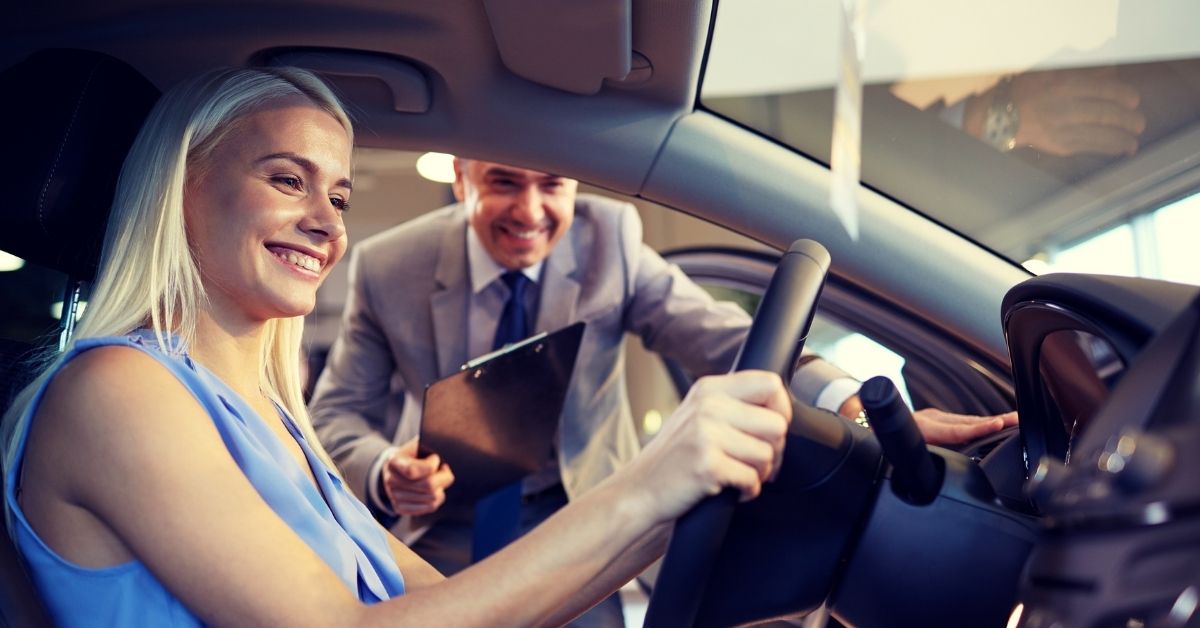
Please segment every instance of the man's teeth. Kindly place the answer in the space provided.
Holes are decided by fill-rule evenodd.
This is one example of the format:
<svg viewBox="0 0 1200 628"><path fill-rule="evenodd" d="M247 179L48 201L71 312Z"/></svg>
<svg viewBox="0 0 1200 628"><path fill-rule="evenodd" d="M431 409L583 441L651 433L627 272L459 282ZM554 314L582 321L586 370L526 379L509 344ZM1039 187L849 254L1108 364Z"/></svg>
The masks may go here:
<svg viewBox="0 0 1200 628"><path fill-rule="evenodd" d="M524 239L533 239L540 233L540 229L535 229L520 231L509 228L505 230L511 235L517 238Z"/></svg>
<svg viewBox="0 0 1200 628"><path fill-rule="evenodd" d="M313 257L294 251L289 250L285 252L281 251L275 251L274 254L281 259L288 262L305 269L316 272L320 270L321 264L319 260Z"/></svg>

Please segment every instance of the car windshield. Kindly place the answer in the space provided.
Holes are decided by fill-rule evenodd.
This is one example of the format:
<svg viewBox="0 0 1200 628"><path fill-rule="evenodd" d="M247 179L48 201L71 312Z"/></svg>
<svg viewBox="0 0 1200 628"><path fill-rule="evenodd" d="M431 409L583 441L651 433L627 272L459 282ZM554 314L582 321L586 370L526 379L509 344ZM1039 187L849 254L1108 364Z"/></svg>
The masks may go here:
<svg viewBox="0 0 1200 628"><path fill-rule="evenodd" d="M856 30L843 14L843 2L756 1L720 3L701 89L701 106L829 164L842 30L858 33L864 48L861 177L864 184L1004 255L1032 272L1073 271L1150 277L1200 284L1200 265L1193 240L1200 231L1200 43L1195 27L1200 21L1200 5L1191 0L1165 0L1150 3L1113 0L1014 1L981 5L943 0L858 2L863 15Z"/></svg>

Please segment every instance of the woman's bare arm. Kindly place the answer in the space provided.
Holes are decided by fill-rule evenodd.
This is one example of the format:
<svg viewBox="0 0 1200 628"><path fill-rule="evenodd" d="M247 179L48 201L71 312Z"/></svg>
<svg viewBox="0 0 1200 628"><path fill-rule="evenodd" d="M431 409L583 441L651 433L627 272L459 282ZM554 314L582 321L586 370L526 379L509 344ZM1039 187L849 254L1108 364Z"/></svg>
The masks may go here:
<svg viewBox="0 0 1200 628"><path fill-rule="evenodd" d="M684 407L694 413L674 437L656 442L627 469L562 510L538 529L487 560L446 581L400 543L392 544L412 592L400 598L368 607L362 606L330 568L267 506L227 452L210 418L187 390L154 359L130 348L110 347L91 350L65 367L52 383L37 416L28 447L23 505L31 514L80 509L95 517L94 526L78 525L75 547L119 563L122 550L139 559L200 618L212 624L366 625L387 624L522 625L559 622L573 616L636 573L637 565L662 549L643 542L649 531L675 517L702 496L731 484L753 495L777 458L785 427L782 385L767 376L722 379ZM30 517L40 534L50 539L68 537L45 518Z"/></svg>

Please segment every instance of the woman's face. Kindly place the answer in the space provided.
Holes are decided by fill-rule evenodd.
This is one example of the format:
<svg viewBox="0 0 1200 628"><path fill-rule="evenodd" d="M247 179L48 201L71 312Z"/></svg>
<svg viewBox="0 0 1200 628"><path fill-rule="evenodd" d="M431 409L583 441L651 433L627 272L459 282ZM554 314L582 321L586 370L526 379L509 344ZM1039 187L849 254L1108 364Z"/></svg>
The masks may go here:
<svg viewBox="0 0 1200 628"><path fill-rule="evenodd" d="M183 199L189 242L198 262L214 315L240 316L248 323L307 314L314 308L317 288L346 250L346 238L342 215L351 193L350 172L351 145L346 132L334 117L312 105L307 99L297 96L274 104L241 118L194 173L189 171Z"/></svg>

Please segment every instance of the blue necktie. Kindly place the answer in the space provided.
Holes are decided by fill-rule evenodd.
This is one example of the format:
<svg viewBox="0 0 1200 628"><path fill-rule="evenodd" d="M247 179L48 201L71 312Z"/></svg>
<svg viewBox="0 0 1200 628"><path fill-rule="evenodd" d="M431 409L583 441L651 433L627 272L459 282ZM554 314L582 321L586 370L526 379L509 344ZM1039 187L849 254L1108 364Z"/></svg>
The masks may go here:
<svg viewBox="0 0 1200 628"><path fill-rule="evenodd" d="M486 496L477 502L474 513L472 552L472 561L477 562L503 547L516 538L520 524L521 494L522 482L518 480ZM524 339L530 335L530 327L525 300L525 290L531 281L521 271L508 271L501 278L510 290L510 296L502 311L492 348L497 349Z"/></svg>
<svg viewBox="0 0 1200 628"><path fill-rule="evenodd" d="M530 326L525 301L525 291L531 280L522 272L518 271L508 271L500 277L510 290L510 296L503 309L496 332L492 349L498 349L526 338L530 335Z"/></svg>

